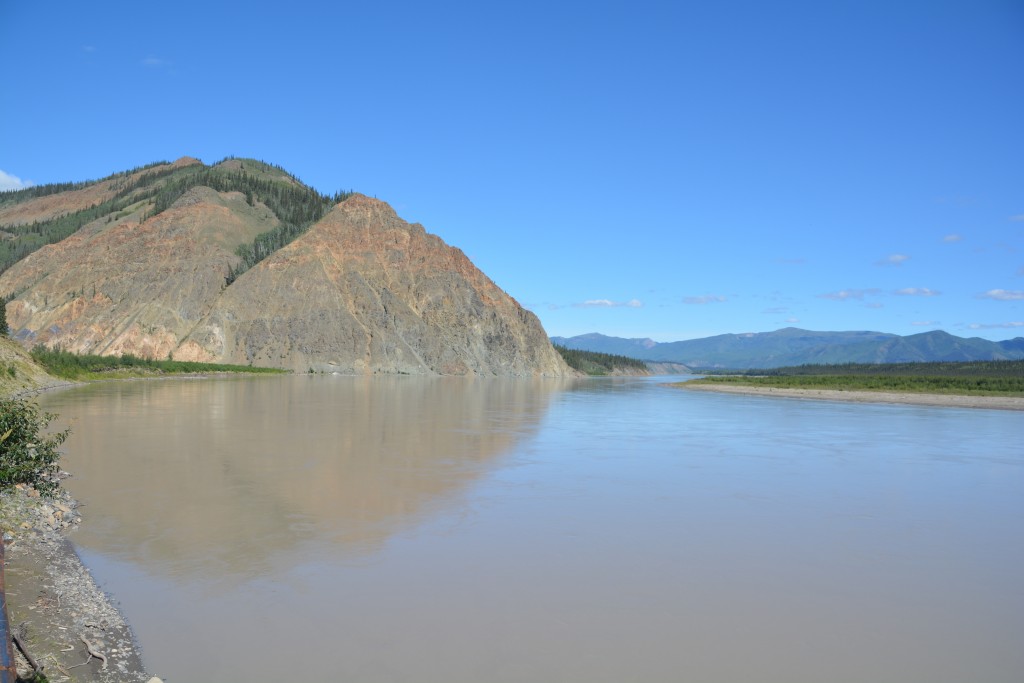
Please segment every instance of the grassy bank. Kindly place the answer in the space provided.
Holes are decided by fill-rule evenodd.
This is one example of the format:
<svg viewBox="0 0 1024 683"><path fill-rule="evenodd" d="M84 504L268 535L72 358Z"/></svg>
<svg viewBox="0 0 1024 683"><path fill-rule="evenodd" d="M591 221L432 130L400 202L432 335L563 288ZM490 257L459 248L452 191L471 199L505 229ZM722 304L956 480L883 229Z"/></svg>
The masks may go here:
<svg viewBox="0 0 1024 683"><path fill-rule="evenodd" d="M838 366L804 366L794 369L775 369L771 375L714 376L694 381L700 384L720 384L778 389L790 389L940 394L974 396L1003 396L1024 397L1024 363L1013 361L1001 365L997 364L994 372L992 363L901 364L897 366L850 366L843 372L829 372ZM927 374L929 368L915 367L931 365L931 374Z"/></svg>
<svg viewBox="0 0 1024 683"><path fill-rule="evenodd" d="M812 376L896 376L900 377L915 376L956 378L965 377L1005 378L1010 377L1024 378L1024 360L994 360L990 361L961 361L913 362L882 364L860 363L830 364L814 364L762 369L732 370L701 370L710 375L774 376L793 376L797 375Z"/></svg>
<svg viewBox="0 0 1024 683"><path fill-rule="evenodd" d="M280 374L288 372L282 369L226 364L144 359L128 354L117 356L80 355L65 351L37 347L31 351L31 358L53 376L74 381L83 381L100 379L139 378L174 375L217 373L253 373Z"/></svg>

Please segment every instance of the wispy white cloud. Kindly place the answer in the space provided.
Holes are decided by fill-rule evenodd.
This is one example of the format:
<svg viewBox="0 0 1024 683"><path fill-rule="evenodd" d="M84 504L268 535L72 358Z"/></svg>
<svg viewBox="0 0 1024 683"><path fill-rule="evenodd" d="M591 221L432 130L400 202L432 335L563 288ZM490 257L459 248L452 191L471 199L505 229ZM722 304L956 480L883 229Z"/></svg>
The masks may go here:
<svg viewBox="0 0 1024 683"><path fill-rule="evenodd" d="M170 66L172 62L161 58L153 56L149 56L141 61L142 65L149 68L160 68Z"/></svg>
<svg viewBox="0 0 1024 683"><path fill-rule="evenodd" d="M978 298L984 298L1002 301L1011 301L1024 300L1024 291L1018 290L1013 290L993 289L978 295Z"/></svg>
<svg viewBox="0 0 1024 683"><path fill-rule="evenodd" d="M1024 214L1017 214L1019 215L1014 215L1009 217L1009 220L1019 222L1024 221Z"/></svg>
<svg viewBox="0 0 1024 683"><path fill-rule="evenodd" d="M7 173L0 169L0 191L24 189L35 184L29 180L24 181L18 177Z"/></svg>
<svg viewBox="0 0 1024 683"><path fill-rule="evenodd" d="M1024 321L1011 321L1011 322L988 324L983 324L975 323L968 325L968 328L973 329L1001 329L1024 328Z"/></svg>
<svg viewBox="0 0 1024 683"><path fill-rule="evenodd" d="M722 302L727 302L727 297L720 295L704 295L702 296L696 296L684 297L683 302L686 304L699 305Z"/></svg>
<svg viewBox="0 0 1024 683"><path fill-rule="evenodd" d="M940 321L932 321L912 321L910 324L913 326L922 326L931 327L941 325Z"/></svg>
<svg viewBox="0 0 1024 683"><path fill-rule="evenodd" d="M948 243L952 243L962 241L963 237L959 234L953 233L954 234L949 234L943 237L943 241Z"/></svg>
<svg viewBox="0 0 1024 683"><path fill-rule="evenodd" d="M874 309L880 309L884 307L884 304L877 302L870 302L863 305L867 308Z"/></svg>
<svg viewBox="0 0 1024 683"><path fill-rule="evenodd" d="M790 310L788 307L773 307L771 308L766 308L761 312L765 314L776 315L786 313Z"/></svg>
<svg viewBox="0 0 1024 683"><path fill-rule="evenodd" d="M908 296L921 296L928 297L940 295L941 292L927 288L916 288L912 287L910 288L905 288L892 292L897 295Z"/></svg>
<svg viewBox="0 0 1024 683"><path fill-rule="evenodd" d="M96 47L92 45L83 45L82 47L83 51L88 53L92 53L96 51Z"/></svg>
<svg viewBox="0 0 1024 683"><path fill-rule="evenodd" d="M881 293L881 290L874 288L868 289L847 289L818 295L818 297L838 301L844 301L852 299L858 300L862 300L867 296L875 296Z"/></svg>
<svg viewBox="0 0 1024 683"><path fill-rule="evenodd" d="M634 299L624 302L618 302L606 299L595 299L573 304L573 306L580 307L605 307L609 308L616 307L638 308L643 307L643 303L639 299Z"/></svg>
<svg viewBox="0 0 1024 683"><path fill-rule="evenodd" d="M883 259L877 261L875 265L882 266L899 266L901 265L910 258L907 254L891 254Z"/></svg>
<svg viewBox="0 0 1024 683"><path fill-rule="evenodd" d="M792 324L795 323L799 323L800 321L798 318L794 317L789 317L784 320L784 322Z"/></svg>

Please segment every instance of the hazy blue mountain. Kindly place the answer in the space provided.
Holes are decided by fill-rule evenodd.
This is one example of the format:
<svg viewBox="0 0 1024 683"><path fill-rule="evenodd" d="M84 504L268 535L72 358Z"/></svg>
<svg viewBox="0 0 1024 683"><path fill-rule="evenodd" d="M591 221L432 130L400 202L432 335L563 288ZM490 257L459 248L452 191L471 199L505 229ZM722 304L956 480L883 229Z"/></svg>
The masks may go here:
<svg viewBox="0 0 1024 683"><path fill-rule="evenodd" d="M961 338L942 331L934 331L905 336L871 331L817 332L790 327L771 332L721 335L706 338L666 343L660 343L647 339L625 339L593 333L569 338L553 337L552 342L569 348L630 356L644 360L682 363L692 368L765 368L817 363L885 363L927 361L953 361L1019 359L1024 358L1024 338L995 342L979 338Z"/></svg>
<svg viewBox="0 0 1024 683"><path fill-rule="evenodd" d="M630 339L606 336L598 333L590 333L569 338L559 337L551 337L551 342L567 348L619 355L640 359L648 359L644 354L660 344L650 339Z"/></svg>

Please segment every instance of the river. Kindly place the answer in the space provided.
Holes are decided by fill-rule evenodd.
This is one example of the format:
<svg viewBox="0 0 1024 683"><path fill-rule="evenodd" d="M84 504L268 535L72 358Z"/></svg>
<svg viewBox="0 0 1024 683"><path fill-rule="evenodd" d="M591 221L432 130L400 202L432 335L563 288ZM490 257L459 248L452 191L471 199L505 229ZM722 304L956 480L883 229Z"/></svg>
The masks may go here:
<svg viewBox="0 0 1024 683"><path fill-rule="evenodd" d="M718 682L1021 681L1024 669L1024 415L1011 411L838 403L710 394L672 389L657 378L518 380L393 377L283 376L99 383L44 395L40 403L72 428L63 465L75 475L65 484L83 504L84 524L71 538L102 587L113 594L138 635L149 670L171 682L308 680L429 683Z"/></svg>

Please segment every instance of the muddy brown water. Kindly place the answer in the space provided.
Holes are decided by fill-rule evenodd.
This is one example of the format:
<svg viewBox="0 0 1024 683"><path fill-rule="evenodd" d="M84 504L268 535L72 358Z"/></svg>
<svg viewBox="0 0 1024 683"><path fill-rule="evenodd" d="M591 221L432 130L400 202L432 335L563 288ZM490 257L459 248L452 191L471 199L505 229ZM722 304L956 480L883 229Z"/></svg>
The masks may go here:
<svg viewBox="0 0 1024 683"><path fill-rule="evenodd" d="M84 526L71 538L103 587L115 596L142 643L147 668L169 681L302 680L445 682L802 681L1019 681L1024 668L1024 448L1024 416L1016 412L782 400L678 391L646 378L555 381L290 376L286 377L108 383L42 396L41 402L73 427L64 465L75 474L67 486L84 504Z"/></svg>

